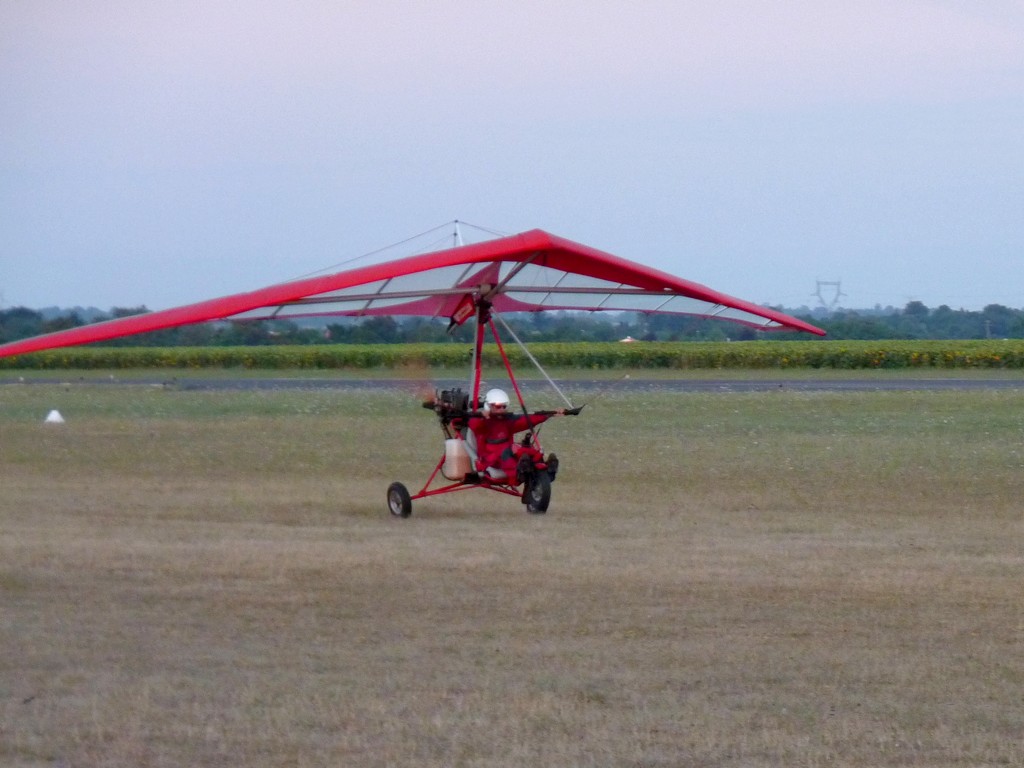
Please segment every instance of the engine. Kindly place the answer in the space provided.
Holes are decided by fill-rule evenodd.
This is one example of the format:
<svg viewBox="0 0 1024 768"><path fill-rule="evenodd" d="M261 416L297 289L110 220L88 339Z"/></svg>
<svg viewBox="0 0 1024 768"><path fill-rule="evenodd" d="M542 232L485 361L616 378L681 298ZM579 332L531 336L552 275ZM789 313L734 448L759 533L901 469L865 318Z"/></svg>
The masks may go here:
<svg viewBox="0 0 1024 768"><path fill-rule="evenodd" d="M436 390L434 398L423 403L423 407L434 410L443 425L448 425L454 420L463 419L476 408L470 408L470 394L459 388Z"/></svg>

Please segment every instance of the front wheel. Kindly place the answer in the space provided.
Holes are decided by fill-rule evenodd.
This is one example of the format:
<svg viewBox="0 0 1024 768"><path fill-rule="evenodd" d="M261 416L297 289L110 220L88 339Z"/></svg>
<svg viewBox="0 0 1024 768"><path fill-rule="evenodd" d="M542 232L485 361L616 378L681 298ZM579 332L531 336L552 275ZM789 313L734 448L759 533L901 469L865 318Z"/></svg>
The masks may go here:
<svg viewBox="0 0 1024 768"><path fill-rule="evenodd" d="M400 482L394 482L389 487L387 493L387 502L390 513L395 517L406 518L410 516L412 511L412 505L410 495L406 487Z"/></svg>
<svg viewBox="0 0 1024 768"><path fill-rule="evenodd" d="M550 503L551 491L551 481L547 472L542 471L534 474L524 489L524 498L528 512L532 514L545 514Z"/></svg>

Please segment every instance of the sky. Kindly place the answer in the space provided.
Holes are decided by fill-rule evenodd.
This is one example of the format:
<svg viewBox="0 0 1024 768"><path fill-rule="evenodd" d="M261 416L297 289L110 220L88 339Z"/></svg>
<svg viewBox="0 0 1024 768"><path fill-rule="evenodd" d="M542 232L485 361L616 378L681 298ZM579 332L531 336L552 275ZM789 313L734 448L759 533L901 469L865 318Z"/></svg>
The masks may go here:
<svg viewBox="0 0 1024 768"><path fill-rule="evenodd" d="M266 286L329 267L458 219L504 234L538 228L755 302L777 306L903 307L909 300L974 310L992 303L1024 308L1024 4L1016 0L632 0L453 0L131 1L1 0L0 16L0 307L169 307Z"/></svg>

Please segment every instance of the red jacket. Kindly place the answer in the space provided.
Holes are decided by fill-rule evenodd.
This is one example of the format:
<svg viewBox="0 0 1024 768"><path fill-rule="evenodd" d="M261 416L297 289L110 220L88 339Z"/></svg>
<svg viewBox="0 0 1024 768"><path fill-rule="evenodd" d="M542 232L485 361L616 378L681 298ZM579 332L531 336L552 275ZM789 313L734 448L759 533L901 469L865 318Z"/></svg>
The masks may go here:
<svg viewBox="0 0 1024 768"><path fill-rule="evenodd" d="M550 416L536 414L512 416L508 415L469 418L468 425L476 437L477 451L481 465L478 469L493 467L515 471L516 460L511 449L514 435L533 426L537 426L545 422Z"/></svg>

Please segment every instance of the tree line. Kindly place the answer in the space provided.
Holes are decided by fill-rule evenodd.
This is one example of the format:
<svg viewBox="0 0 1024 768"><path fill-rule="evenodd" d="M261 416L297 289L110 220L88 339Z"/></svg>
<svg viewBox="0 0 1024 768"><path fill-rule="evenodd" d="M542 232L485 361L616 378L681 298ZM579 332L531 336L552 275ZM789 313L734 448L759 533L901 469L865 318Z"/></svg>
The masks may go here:
<svg viewBox="0 0 1024 768"><path fill-rule="evenodd" d="M446 319L375 317L365 319L327 318L305 321L260 321L203 323L122 338L105 343L112 346L212 346L347 343L471 342L472 329L467 325L449 331ZM831 339L981 339L1024 338L1024 310L992 304L979 311L955 310L945 305L933 309L916 300L899 309L814 311L774 308L822 327ZM674 315L646 315L638 313L561 312L512 313L503 318L523 341L615 341L629 338L648 341L700 341L755 340L762 335L753 329L731 323ZM0 310L0 343L84 325L96 321L149 312L145 307L111 309L109 313L82 314L72 310L43 312L22 307ZM770 334L770 338L808 338L805 334Z"/></svg>

